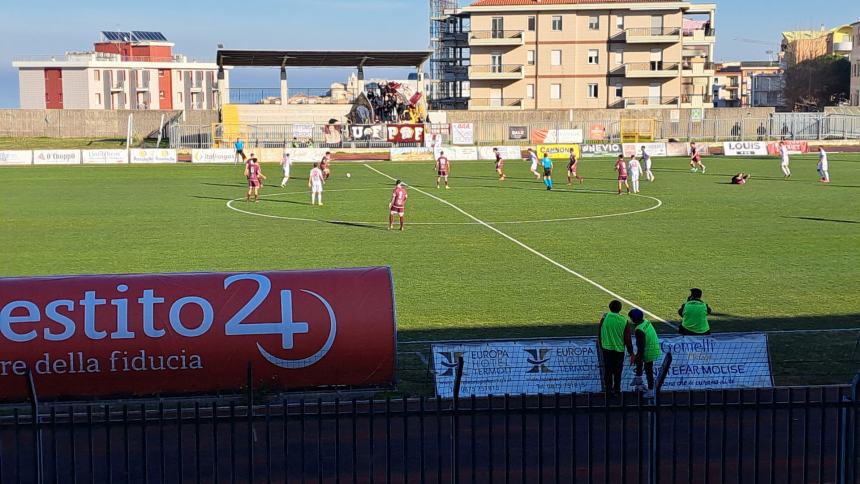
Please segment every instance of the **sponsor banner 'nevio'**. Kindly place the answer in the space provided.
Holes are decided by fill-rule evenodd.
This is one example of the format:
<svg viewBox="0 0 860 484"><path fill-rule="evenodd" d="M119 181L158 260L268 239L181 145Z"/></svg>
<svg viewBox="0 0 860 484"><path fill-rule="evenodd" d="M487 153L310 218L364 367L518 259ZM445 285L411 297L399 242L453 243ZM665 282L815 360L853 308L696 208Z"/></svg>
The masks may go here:
<svg viewBox="0 0 860 484"><path fill-rule="evenodd" d="M321 271L87 276L0 279L0 400L18 401L27 397L25 376L30 369L42 398L79 398L235 391L245 386L247 364L253 365L255 385L274 389L303 388L330 385L376 385L392 383L395 369L395 323L391 273L387 267Z"/></svg>

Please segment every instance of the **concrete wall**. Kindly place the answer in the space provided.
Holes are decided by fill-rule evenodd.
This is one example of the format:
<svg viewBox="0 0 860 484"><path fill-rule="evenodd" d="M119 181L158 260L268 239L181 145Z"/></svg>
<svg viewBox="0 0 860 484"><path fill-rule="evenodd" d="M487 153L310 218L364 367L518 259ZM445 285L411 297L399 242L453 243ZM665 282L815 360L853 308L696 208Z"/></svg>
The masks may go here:
<svg viewBox="0 0 860 484"><path fill-rule="evenodd" d="M499 111L447 111L447 118L448 122L524 124L546 122L609 121L614 121L622 119L649 119L670 121L672 109L579 109L577 110ZM704 119L721 119L766 118L775 111L774 108L722 108L718 109L704 109ZM679 109L679 120L685 122L690 118L691 109Z"/></svg>
<svg viewBox="0 0 860 484"><path fill-rule="evenodd" d="M134 131L135 137L149 136L158 132L162 113L167 124L176 119L181 121L182 111L161 111L149 110L145 111L85 110L0 110L0 137L63 137L72 138L77 137L88 138L92 137L125 138L129 114L134 114ZM184 123L194 125L208 125L218 122L218 113L214 111L186 111Z"/></svg>

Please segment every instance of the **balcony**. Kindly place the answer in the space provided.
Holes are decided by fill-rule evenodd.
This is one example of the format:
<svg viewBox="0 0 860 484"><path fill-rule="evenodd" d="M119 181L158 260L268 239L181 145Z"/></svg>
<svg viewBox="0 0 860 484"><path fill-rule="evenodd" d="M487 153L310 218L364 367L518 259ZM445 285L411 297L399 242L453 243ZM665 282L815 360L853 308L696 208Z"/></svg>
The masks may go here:
<svg viewBox="0 0 860 484"><path fill-rule="evenodd" d="M695 108L704 107L708 108L713 107L714 100L712 95L708 94L682 94L680 100L682 108Z"/></svg>
<svg viewBox="0 0 860 484"><path fill-rule="evenodd" d="M470 36L469 32L445 32L441 34L441 42L447 43L464 44L468 42Z"/></svg>
<svg viewBox="0 0 860 484"><path fill-rule="evenodd" d="M629 78L673 78L679 75L679 63L668 63L660 61L651 61L653 62L633 63L625 64L625 76Z"/></svg>
<svg viewBox="0 0 860 484"><path fill-rule="evenodd" d="M833 44L833 51L839 53L850 53L853 49L853 43L850 41L844 41L842 42L838 42Z"/></svg>
<svg viewBox="0 0 860 484"><path fill-rule="evenodd" d="M649 108L677 108L679 103L679 97L675 96L651 96L647 97L625 97L622 102L616 103L612 106L616 107L646 109Z"/></svg>
<svg viewBox="0 0 860 484"><path fill-rule="evenodd" d="M471 98L469 101L469 110L519 110L523 109L523 100L516 98L505 98L501 99L497 98Z"/></svg>
<svg viewBox="0 0 860 484"><path fill-rule="evenodd" d="M682 64L682 75L686 77L711 77L715 76L715 65L711 62L705 62L683 61Z"/></svg>
<svg viewBox="0 0 860 484"><path fill-rule="evenodd" d="M627 43L636 44L663 43L673 43L680 42L682 37L680 28L631 28L625 30L625 39Z"/></svg>
<svg viewBox="0 0 860 484"><path fill-rule="evenodd" d="M683 30L683 42L686 44L710 44L715 43L716 37L716 29L710 28Z"/></svg>
<svg viewBox="0 0 860 484"><path fill-rule="evenodd" d="M524 78L523 65L517 64L504 64L500 65L473 65L469 67L469 77L470 81L483 80L519 80Z"/></svg>
<svg viewBox="0 0 860 484"><path fill-rule="evenodd" d="M119 80L121 81L114 81L111 85L111 91L124 91L126 88L126 84L124 80Z"/></svg>
<svg viewBox="0 0 860 484"><path fill-rule="evenodd" d="M519 46L524 45L524 38L523 31L519 30L491 30L489 31L472 31L469 35L469 45L473 47L478 46Z"/></svg>

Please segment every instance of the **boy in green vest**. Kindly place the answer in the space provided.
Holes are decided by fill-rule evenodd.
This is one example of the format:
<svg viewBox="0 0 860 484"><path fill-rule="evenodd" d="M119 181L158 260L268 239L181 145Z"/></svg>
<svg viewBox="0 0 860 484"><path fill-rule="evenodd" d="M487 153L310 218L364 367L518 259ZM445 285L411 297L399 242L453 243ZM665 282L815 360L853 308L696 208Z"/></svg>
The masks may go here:
<svg viewBox="0 0 860 484"><path fill-rule="evenodd" d="M711 335L710 328L707 318L711 313L711 309L702 299L702 290L697 288L690 289L690 295L678 311L678 315L682 317L682 323L679 329L679 334L696 336Z"/></svg>
<svg viewBox="0 0 860 484"><path fill-rule="evenodd" d="M598 343L602 352L604 391L614 396L621 395L621 377L623 369L625 352L625 331L627 327L627 319L620 312L623 304L617 300L612 300L609 305L609 311L602 316L599 327Z"/></svg>
<svg viewBox="0 0 860 484"><path fill-rule="evenodd" d="M659 338L651 322L645 319L643 312L639 309L632 309L628 314L634 327L635 351L632 357L636 367L633 385L636 389L641 391L645 389L642 381L643 369L646 376L647 382L647 388L650 392L654 390L654 363L662 358L662 352Z"/></svg>

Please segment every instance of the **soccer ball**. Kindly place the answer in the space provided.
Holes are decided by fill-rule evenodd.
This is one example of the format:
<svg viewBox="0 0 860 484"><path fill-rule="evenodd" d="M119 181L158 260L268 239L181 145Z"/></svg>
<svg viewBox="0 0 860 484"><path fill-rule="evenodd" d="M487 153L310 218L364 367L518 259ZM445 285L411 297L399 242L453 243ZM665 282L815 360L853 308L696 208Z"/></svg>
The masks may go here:
<svg viewBox="0 0 860 484"><path fill-rule="evenodd" d="M349 173L347 173L346 176L347 178L351 178L351 174Z"/></svg>

